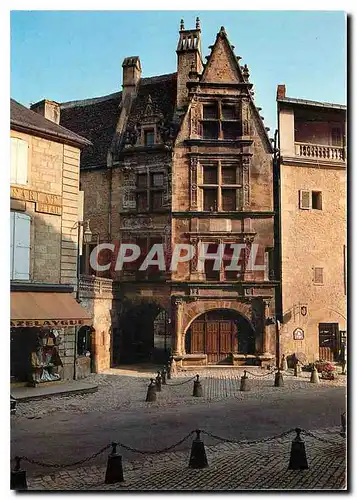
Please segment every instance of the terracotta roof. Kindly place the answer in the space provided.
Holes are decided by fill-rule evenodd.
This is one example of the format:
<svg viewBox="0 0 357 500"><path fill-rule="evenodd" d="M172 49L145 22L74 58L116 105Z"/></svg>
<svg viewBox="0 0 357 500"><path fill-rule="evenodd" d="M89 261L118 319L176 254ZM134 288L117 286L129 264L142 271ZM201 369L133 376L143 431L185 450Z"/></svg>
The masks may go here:
<svg viewBox="0 0 357 500"><path fill-rule="evenodd" d="M83 149L81 157L81 168L106 166L107 154L113 139L119 117L122 93L118 92L110 95L85 100L61 103L61 124L90 140L93 144ZM139 121L146 107L149 94L155 109L163 115L164 119L172 120L176 99L176 73L140 79L137 95L132 106L128 121L128 127Z"/></svg>
<svg viewBox="0 0 357 500"><path fill-rule="evenodd" d="M75 144L79 147L87 146L90 145L90 141L68 129L49 120L43 116L25 107L13 99L10 99L10 122L11 128L23 131L35 133L35 135L48 136L60 142L68 142L72 144Z"/></svg>

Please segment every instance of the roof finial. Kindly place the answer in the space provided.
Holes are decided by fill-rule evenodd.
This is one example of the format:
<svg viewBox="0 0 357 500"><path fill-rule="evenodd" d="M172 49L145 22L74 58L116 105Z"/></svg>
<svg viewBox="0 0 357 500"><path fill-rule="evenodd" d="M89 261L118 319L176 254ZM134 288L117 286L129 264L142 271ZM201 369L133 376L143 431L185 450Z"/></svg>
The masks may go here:
<svg viewBox="0 0 357 500"><path fill-rule="evenodd" d="M221 26L220 31L221 32L225 34L226 34L226 32L224 26Z"/></svg>
<svg viewBox="0 0 357 500"><path fill-rule="evenodd" d="M184 26L184 21L185 20L181 19L180 24L180 31L184 30L185 29Z"/></svg>
<svg viewBox="0 0 357 500"><path fill-rule="evenodd" d="M196 29L200 29L200 21L199 17L196 17Z"/></svg>

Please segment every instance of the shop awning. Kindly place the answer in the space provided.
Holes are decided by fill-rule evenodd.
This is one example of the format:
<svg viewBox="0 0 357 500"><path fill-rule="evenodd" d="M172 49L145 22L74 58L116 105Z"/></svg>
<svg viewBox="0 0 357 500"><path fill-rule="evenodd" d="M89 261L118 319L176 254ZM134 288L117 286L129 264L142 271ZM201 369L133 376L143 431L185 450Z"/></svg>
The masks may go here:
<svg viewBox="0 0 357 500"><path fill-rule="evenodd" d="M11 292L11 327L40 327L44 326L61 328L79 325L92 325L92 319L89 313L80 305L77 302L71 293L43 292L21 292Z"/></svg>

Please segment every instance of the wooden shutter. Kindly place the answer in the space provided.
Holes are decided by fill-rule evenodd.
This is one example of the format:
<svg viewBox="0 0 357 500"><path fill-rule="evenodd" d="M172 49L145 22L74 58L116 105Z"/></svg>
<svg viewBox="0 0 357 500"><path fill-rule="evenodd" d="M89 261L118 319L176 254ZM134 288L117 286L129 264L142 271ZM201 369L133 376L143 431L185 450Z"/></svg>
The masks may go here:
<svg viewBox="0 0 357 500"><path fill-rule="evenodd" d="M315 267L314 270L314 283L323 284L323 268L321 267Z"/></svg>
<svg viewBox="0 0 357 500"><path fill-rule="evenodd" d="M15 220L15 213L11 211L10 216L10 279L13 279L13 271L14 251L14 240Z"/></svg>
<svg viewBox="0 0 357 500"><path fill-rule="evenodd" d="M310 191L304 190L300 190L299 193L300 210L301 209L310 209L311 207L311 196Z"/></svg>
<svg viewBox="0 0 357 500"><path fill-rule="evenodd" d="M12 275L13 279L24 280L30 280L30 230L31 220L29 216L24 214L14 212L14 228L13 251L13 271Z"/></svg>
<svg viewBox="0 0 357 500"><path fill-rule="evenodd" d="M27 185L28 158L28 143L21 139L15 138L11 138L11 183L16 184Z"/></svg>

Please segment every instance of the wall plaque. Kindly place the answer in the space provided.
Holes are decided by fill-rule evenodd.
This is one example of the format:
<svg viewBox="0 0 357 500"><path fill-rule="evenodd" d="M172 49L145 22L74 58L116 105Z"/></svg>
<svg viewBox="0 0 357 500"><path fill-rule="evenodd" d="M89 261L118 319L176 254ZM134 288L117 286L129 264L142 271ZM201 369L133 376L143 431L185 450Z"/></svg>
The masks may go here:
<svg viewBox="0 0 357 500"><path fill-rule="evenodd" d="M293 339L296 340L304 340L304 331L300 328L296 328L293 333Z"/></svg>

